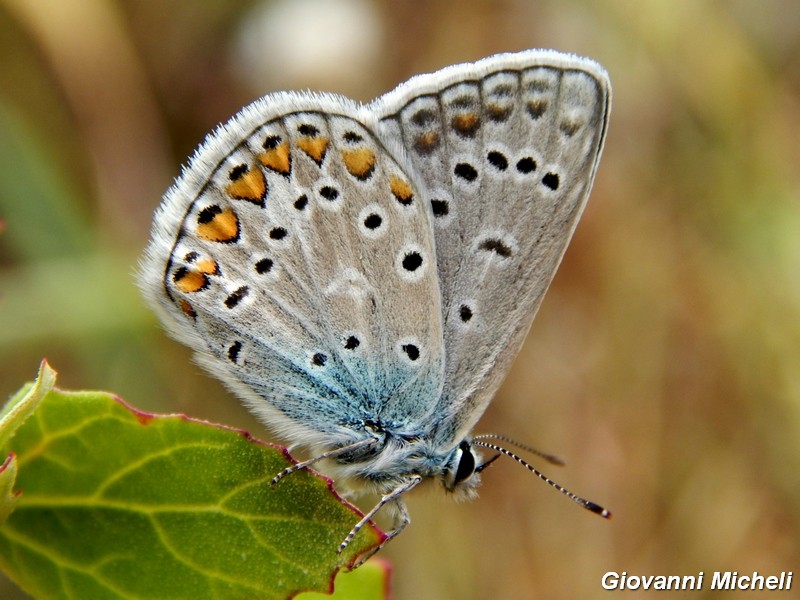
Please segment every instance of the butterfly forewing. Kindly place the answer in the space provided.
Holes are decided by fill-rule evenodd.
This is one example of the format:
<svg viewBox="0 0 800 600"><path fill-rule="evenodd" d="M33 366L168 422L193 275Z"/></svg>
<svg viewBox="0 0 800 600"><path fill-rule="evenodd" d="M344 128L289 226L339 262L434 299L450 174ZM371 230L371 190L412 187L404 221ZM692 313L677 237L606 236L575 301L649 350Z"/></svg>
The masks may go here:
<svg viewBox="0 0 800 600"><path fill-rule="evenodd" d="M257 103L211 137L167 196L143 270L143 288L156 303L172 333L195 349L198 359L240 393L257 412L295 440L329 447L359 439L365 421L420 422L428 415L440 394L443 366L441 305L430 216L413 179L375 136L358 121L350 101L330 96L286 95L288 99L307 108L273 115L274 107Z"/></svg>
<svg viewBox="0 0 800 600"><path fill-rule="evenodd" d="M442 302L446 359L443 393L437 409L439 443L456 444L477 421L505 375L524 338L561 259L588 196L603 142L610 99L606 74L597 64L563 55L534 51L493 57L474 64L452 67L433 75L417 77L376 102L376 110L383 116L377 128L385 139L401 139L410 161L411 169L420 179L433 218Z"/></svg>

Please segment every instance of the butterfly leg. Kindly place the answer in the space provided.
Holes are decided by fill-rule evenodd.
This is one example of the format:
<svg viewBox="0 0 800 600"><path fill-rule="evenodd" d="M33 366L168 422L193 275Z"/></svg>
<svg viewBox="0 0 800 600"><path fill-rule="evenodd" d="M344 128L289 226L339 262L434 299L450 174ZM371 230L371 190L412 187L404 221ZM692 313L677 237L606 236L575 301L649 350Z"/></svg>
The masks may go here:
<svg viewBox="0 0 800 600"><path fill-rule="evenodd" d="M422 476L415 475L402 483L385 495L381 499L351 530L338 548L337 553L341 553L349 544L355 536L375 515L386 504L393 502L398 512L397 524L394 529L389 532L381 543L367 553L352 568L357 568L382 548L390 540L398 535L410 522L409 514L405 505L400 496L409 491L421 482Z"/></svg>
<svg viewBox="0 0 800 600"><path fill-rule="evenodd" d="M299 462L284 469L275 475L271 481L271 485L274 486L284 477L294 472L308 467L323 459L332 458L346 453L361 447L375 443L377 440L373 438L367 438L353 443L330 450L308 460Z"/></svg>

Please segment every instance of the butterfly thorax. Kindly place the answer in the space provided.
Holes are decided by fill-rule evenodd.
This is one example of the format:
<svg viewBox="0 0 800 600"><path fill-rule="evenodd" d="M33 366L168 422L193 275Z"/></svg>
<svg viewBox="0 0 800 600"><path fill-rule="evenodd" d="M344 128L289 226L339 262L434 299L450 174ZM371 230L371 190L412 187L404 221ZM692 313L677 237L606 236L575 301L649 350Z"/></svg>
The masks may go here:
<svg viewBox="0 0 800 600"><path fill-rule="evenodd" d="M409 434L405 431L393 430L373 421L366 424L364 430L374 443L366 443L336 457L331 464L331 469L340 477L349 481L354 488L365 488L376 493L384 493L395 488L403 482L419 476L424 480L437 481L458 500L469 499L476 495L476 490L480 483L479 472L483 463L468 438L454 447L445 450L432 444L430 436Z"/></svg>

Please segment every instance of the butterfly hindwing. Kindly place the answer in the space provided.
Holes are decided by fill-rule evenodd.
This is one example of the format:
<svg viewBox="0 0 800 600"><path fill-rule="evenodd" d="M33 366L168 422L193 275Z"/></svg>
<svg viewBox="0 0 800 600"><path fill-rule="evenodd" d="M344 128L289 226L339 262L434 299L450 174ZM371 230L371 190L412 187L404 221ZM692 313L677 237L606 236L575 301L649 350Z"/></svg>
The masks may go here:
<svg viewBox="0 0 800 600"><path fill-rule="evenodd" d="M426 190L434 225L438 268L442 294L446 361L443 393L437 411L439 444L456 443L471 429L494 394L521 345L566 248L589 193L603 143L610 100L608 80L600 65L556 53L532 51L511 55L498 55L474 64L451 67L431 75L418 76L375 102L375 111L382 116L378 128L384 139L399 140Z"/></svg>

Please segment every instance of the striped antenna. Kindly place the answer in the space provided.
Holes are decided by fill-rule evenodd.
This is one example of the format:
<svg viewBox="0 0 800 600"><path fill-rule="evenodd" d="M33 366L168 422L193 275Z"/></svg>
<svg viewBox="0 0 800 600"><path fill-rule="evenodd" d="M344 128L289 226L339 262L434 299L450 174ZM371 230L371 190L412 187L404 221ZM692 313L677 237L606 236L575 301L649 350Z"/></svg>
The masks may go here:
<svg viewBox="0 0 800 600"><path fill-rule="evenodd" d="M595 503L576 495L549 478L533 466L510 450L491 442L485 441L489 437L504 439L500 436L485 435L473 438L472 444L492 450L500 454L506 455L525 467L540 479L584 508L607 519L612 518L610 511ZM524 446L517 444L510 440L506 440L522 448Z"/></svg>
<svg viewBox="0 0 800 600"><path fill-rule="evenodd" d="M494 439L503 441L517 448L535 455L545 460L551 464L558 466L565 466L566 462L560 457L556 455L547 453L522 443L502 434L481 434L473 438L473 440L477 440Z"/></svg>

